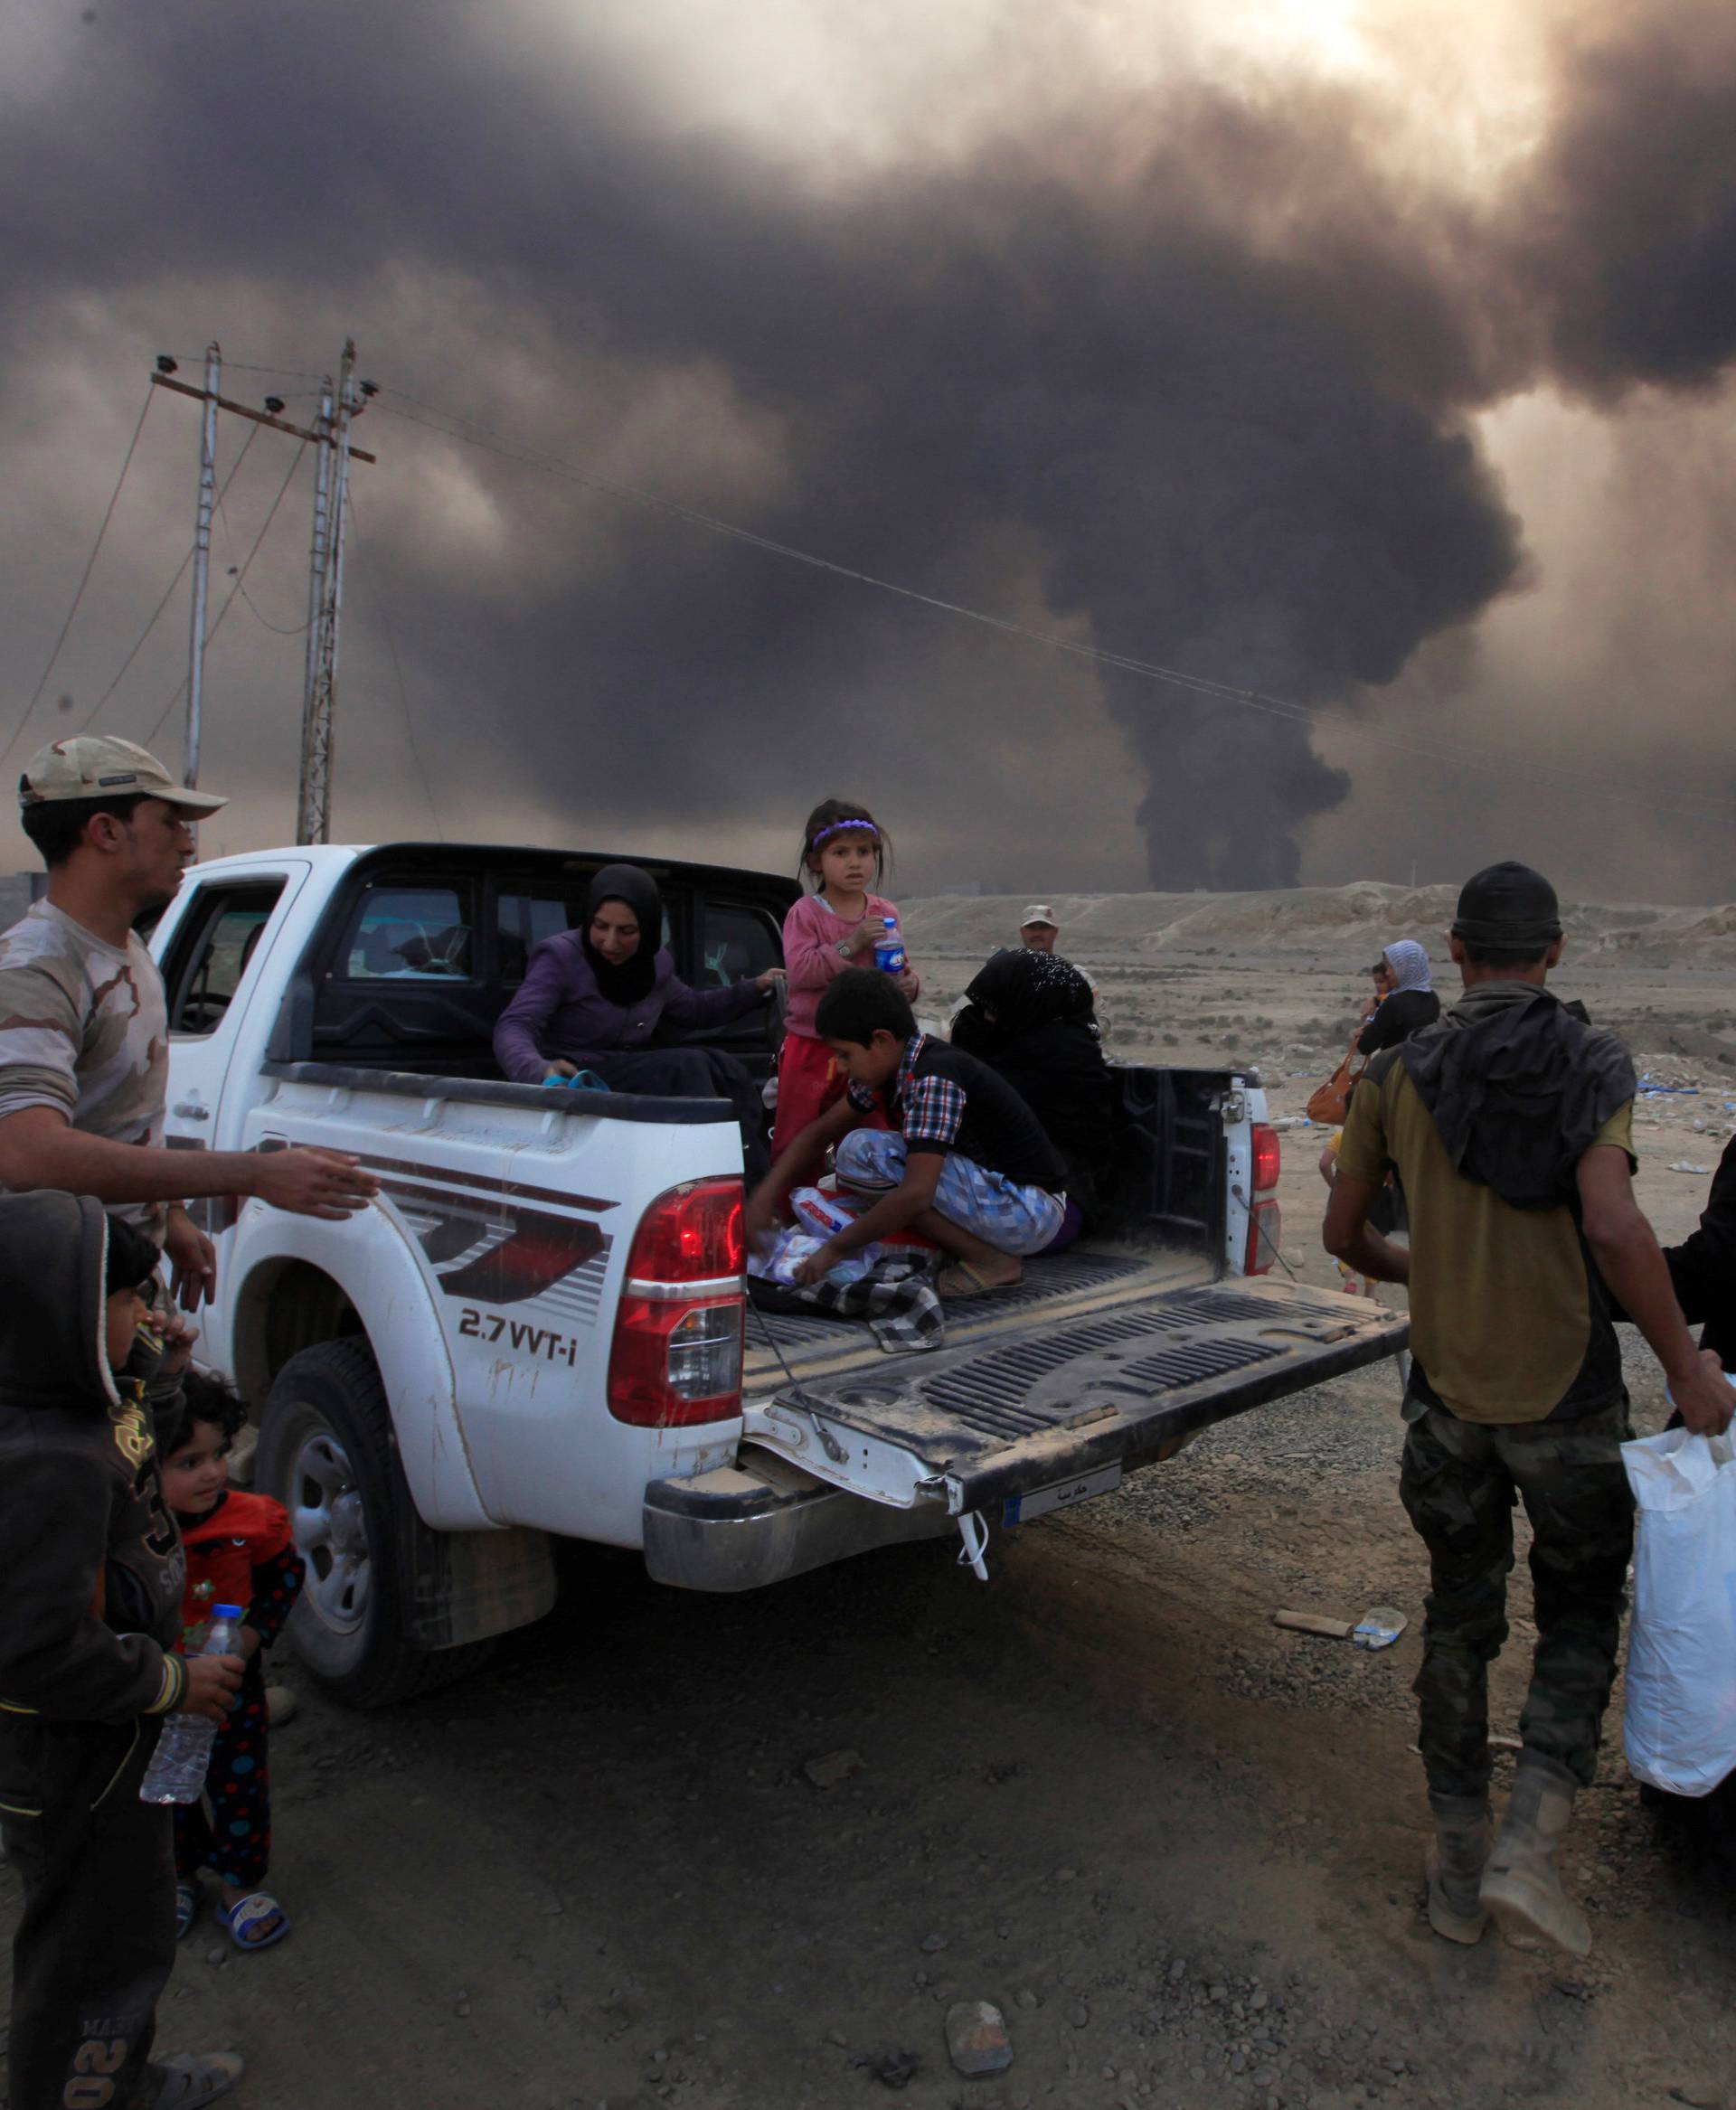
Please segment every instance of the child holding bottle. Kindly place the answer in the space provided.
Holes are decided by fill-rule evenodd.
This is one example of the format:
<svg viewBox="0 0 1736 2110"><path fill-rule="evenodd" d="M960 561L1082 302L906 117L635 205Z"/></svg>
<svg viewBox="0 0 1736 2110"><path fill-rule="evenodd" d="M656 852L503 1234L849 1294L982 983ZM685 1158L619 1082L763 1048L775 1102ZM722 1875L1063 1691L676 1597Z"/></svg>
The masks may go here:
<svg viewBox="0 0 1736 2110"><path fill-rule="evenodd" d="M268 1757L269 1713L261 1656L280 1633L305 1578L305 1564L291 1538L287 1512L278 1501L229 1485L228 1452L246 1417L241 1401L218 1378L191 1370L183 1380L180 1406L159 1435L164 1487L185 1550L186 1578L183 1606L184 1644L202 1630L215 1603L231 1602L244 1608L235 1649L243 1664L240 1691L212 1745L203 1799L175 1809L175 1937L184 1940L201 1907L203 1871L214 1875L220 1897L213 1914L236 1947L248 1952L270 1946L289 1932L289 1918L279 1901L263 1889L271 1844Z"/></svg>
<svg viewBox="0 0 1736 2110"><path fill-rule="evenodd" d="M779 1058L774 1154L781 1154L797 1135L841 1097L847 1080L832 1050L817 1033L815 1020L818 1002L836 975L848 966L873 966L875 947L890 938L886 919L897 920L896 906L870 888L883 879L888 837L863 805L831 797L816 805L804 827L798 877L813 890L792 907L785 919L782 940L788 984L786 1034ZM892 979L910 1003L920 994L920 982L908 962Z"/></svg>

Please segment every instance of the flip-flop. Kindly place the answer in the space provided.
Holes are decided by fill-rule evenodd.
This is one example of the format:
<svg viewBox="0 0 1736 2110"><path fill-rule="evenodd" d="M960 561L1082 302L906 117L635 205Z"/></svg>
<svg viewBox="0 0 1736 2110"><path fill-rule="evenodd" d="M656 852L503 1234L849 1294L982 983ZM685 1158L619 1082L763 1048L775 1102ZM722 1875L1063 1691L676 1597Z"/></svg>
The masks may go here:
<svg viewBox="0 0 1736 2110"><path fill-rule="evenodd" d="M240 2056L230 2051L203 2054L179 2054L147 2064L142 2076L146 2085L156 2086L154 2096L139 2092L135 2099L149 2110L195 2110L228 2093L241 2077L245 2067Z"/></svg>
<svg viewBox="0 0 1736 2110"><path fill-rule="evenodd" d="M218 1904L214 1908L214 1916L238 1948L250 1953L272 1945L290 1932L290 1923L280 1903L265 1892L255 1892L238 1899L232 1907ZM250 1936L248 1929L269 1922L275 1914L277 1924L265 1926L265 1931Z"/></svg>
<svg viewBox="0 0 1736 2110"><path fill-rule="evenodd" d="M986 1295L1016 1286L1022 1276L1006 1283L990 1283L969 1263L960 1259L941 1269L935 1278L935 1290L943 1298L960 1299Z"/></svg>
<svg viewBox="0 0 1736 2110"><path fill-rule="evenodd" d="M175 1895L175 1937L178 1942L186 1938L198 1916L203 1899L202 1888L195 1880L177 1881Z"/></svg>

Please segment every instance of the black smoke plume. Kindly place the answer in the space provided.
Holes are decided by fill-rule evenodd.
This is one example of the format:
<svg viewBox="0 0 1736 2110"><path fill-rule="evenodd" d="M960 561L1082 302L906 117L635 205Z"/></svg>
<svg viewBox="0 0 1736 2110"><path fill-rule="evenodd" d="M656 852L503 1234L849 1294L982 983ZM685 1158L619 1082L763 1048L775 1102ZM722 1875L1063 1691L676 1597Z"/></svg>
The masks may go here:
<svg viewBox="0 0 1736 2110"><path fill-rule="evenodd" d="M1521 577L1521 533L1468 433L1471 416L1511 390L1552 376L1592 393L1704 383L1730 356L1736 270L1736 121L1728 28L1701 9L1648 11L1564 55L1556 119L1511 198L1484 219L1384 170L1347 94L1303 89L1241 98L1181 86L1146 105L1008 114L1000 142L865 184L822 189L695 127L591 58L519 50L510 6L351 10L335 49L330 8L276 0L231 8L102 9L48 95L18 103L0 145L0 184L57 206L18 221L9 320L20 330L30 297L191 281L288 313L354 317L394 377L571 457L609 437L594 404L522 383L525 349L646 376L703 371L777 438L778 469L725 507L757 531L938 593L1005 608L1030 591L1102 647L1314 707L1372 702L1429 637L1470 620ZM910 805L966 797L1012 697L1039 706L1058 678L1043 655L986 637L974 658L935 616L630 514L564 565L455 582L402 531L371 559L419 616L407 646L460 766L513 770L550 802L606 773L624 808L799 813L891 762ZM1146 777L1137 795L1157 887L1292 884L1307 822L1343 798L1348 780L1316 757L1307 723L1108 672L1103 690ZM460 376L402 289L457 278L481 292L501 357ZM504 512L524 506L522 473L480 457ZM189 347L219 325L203 309L179 332ZM658 459L656 481L680 495L681 462Z"/></svg>
<svg viewBox="0 0 1736 2110"><path fill-rule="evenodd" d="M1508 204L1506 237L1515 307L1541 322L1542 343L1534 354L1545 372L1595 399L1609 400L1642 385L1674 391L1712 385L1736 352L1736 14L1702 0L1676 0L1675 5L1628 10L1574 33L1564 52L1552 126Z"/></svg>

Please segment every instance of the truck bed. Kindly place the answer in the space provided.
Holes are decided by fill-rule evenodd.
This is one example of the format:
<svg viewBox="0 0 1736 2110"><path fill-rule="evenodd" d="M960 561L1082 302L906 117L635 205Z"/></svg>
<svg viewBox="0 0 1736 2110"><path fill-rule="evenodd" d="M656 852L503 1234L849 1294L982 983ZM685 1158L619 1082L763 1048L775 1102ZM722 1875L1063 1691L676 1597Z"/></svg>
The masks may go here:
<svg viewBox="0 0 1736 2110"><path fill-rule="evenodd" d="M1030 1260L1020 1284L946 1306L948 1348L1020 1327L1042 1307L1044 1322L1058 1322L1118 1305L1145 1288L1176 1286L1212 1279L1212 1268L1199 1254L1178 1251L1155 1255L1079 1247L1054 1258ZM750 1306L746 1322L743 1391L749 1396L788 1377L816 1377L849 1369L877 1371L901 1361L880 1352L863 1323L802 1313L772 1313Z"/></svg>
<svg viewBox="0 0 1736 2110"><path fill-rule="evenodd" d="M1161 1250L1145 1255L1087 1248L1029 1266L1021 1284L949 1309L945 1345L937 1351L898 1356L879 1352L861 1323L750 1313L746 1436L829 1483L901 1507L940 1501L954 1516L1113 1467L1127 1471L1172 1454L1194 1429L1398 1352L1408 1338L1405 1316L1369 1302L1272 1279L1217 1278L1200 1257Z"/></svg>

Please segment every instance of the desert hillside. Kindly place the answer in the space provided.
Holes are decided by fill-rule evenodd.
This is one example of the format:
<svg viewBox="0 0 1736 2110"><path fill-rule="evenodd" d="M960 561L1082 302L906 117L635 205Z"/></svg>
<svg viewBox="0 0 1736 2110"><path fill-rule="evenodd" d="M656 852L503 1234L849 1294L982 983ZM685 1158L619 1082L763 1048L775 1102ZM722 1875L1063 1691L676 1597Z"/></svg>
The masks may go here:
<svg viewBox="0 0 1736 2110"><path fill-rule="evenodd" d="M1060 949L1092 974L1109 1020L1111 1052L1122 1058L1246 1062L1259 1067L1278 1102L1297 1097L1293 1086L1337 1057L1368 994L1367 970L1386 943L1409 936L1428 945L1444 997L1458 985L1445 942L1457 890L1361 881L1340 887L1247 893L1056 895L1050 900L1061 926ZM1571 945L1554 983L1629 1042L1642 1066L1678 1081L1736 1088L1736 905L1689 908L1577 901L1562 905ZM925 975L925 1012L947 1009L995 945L1017 943L1017 918L1029 896L928 897L902 903L910 949Z"/></svg>

